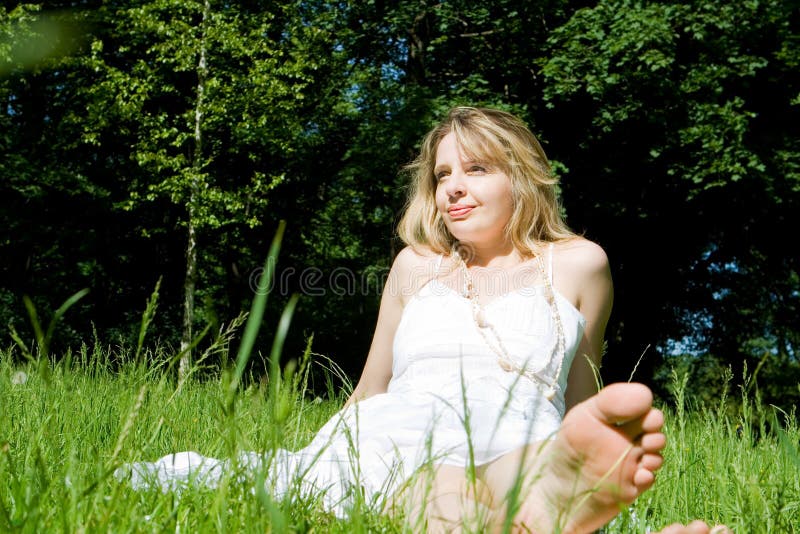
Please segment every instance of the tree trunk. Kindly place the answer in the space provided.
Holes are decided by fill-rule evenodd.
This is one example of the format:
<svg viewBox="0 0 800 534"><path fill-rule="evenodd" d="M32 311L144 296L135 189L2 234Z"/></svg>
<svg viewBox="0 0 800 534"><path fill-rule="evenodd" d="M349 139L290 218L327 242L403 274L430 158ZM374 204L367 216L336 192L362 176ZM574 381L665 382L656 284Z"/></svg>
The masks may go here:
<svg viewBox="0 0 800 534"><path fill-rule="evenodd" d="M207 74L206 47L206 26L210 10L210 0L205 0L201 24L200 53L197 72L198 78L196 93L194 138L195 142L192 166L192 177L188 204L186 270L184 288L184 309L182 335L180 348L181 356L179 366L179 378L183 380L188 374L191 362L192 327L194 316L194 296L197 274L197 245L195 207L199 190L200 175L202 168L202 126L204 93Z"/></svg>

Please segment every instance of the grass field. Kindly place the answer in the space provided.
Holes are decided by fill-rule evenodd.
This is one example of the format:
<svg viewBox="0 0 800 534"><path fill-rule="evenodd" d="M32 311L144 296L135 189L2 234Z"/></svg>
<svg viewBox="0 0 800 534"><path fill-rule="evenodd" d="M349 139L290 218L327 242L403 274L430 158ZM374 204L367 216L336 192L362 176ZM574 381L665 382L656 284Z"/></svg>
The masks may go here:
<svg viewBox="0 0 800 534"><path fill-rule="evenodd" d="M0 531L41 532L204 532L223 531L284 532L403 532L403 521L379 515L366 504L356 506L348 519L338 520L309 499L275 503L268 494L232 476L215 489L190 488L178 494L156 490L136 491L112 477L114 469L129 461L152 460L170 452L190 449L214 457L230 457L240 450L266 451L278 446L293 449L301 447L340 406L344 395L331 389L324 400L304 392L302 374L280 383L255 382L229 395L230 372L212 373L180 383L168 378L158 365L125 363L108 351L84 349L78 354L64 359L57 365L13 362L9 351L0 351ZM718 406L694 409L686 396L692 385L675 379L675 398L665 406L669 444L657 485L607 528L607 532L646 532L647 528L697 518L727 523L740 533L800 531L800 432L795 414L786 414L737 393L736 402L720 398Z"/></svg>

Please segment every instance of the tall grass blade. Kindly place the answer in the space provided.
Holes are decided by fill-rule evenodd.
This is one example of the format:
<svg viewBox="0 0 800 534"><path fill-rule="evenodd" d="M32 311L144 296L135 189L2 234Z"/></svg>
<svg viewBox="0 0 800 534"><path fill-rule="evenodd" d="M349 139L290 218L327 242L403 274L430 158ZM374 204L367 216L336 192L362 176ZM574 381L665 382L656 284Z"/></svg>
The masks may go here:
<svg viewBox="0 0 800 534"><path fill-rule="evenodd" d="M230 385L231 394L237 389L253 348L263 317L267 302L268 292L273 276L286 225L283 219L279 224L278 229L273 239L263 271L260 276L256 293L253 301L241 344L238 351L235 369Z"/></svg>
<svg viewBox="0 0 800 534"><path fill-rule="evenodd" d="M87 287L74 294L64 301L64 302L55 312L48 326L47 332L45 336L45 340L48 345L52 337L56 324L66 312L71 307L91 291Z"/></svg>
<svg viewBox="0 0 800 534"><path fill-rule="evenodd" d="M274 339L270 355L271 364L275 365L279 360L295 308L299 299L299 295L293 294L284 309L282 313Z"/></svg>
<svg viewBox="0 0 800 534"><path fill-rule="evenodd" d="M299 299L299 295L293 294L283 311L273 340L273 344L270 355L270 386L271 398L273 402L273 411L276 422L283 422L286 418L291 410L291 398L292 391L282 391L281 387L280 356L283 346L293 314ZM295 367L294 365L287 365L287 375L293 372ZM295 364L292 360L289 364Z"/></svg>
<svg viewBox="0 0 800 534"><path fill-rule="evenodd" d="M23 301L27 310L36 338L39 351L39 357L44 358L48 356L49 345L57 323L69 308L89 293L89 288L84 288L71 296L56 310L48 325L46 333L42 329L34 303L27 295L23 295ZM26 349L22 346L23 350Z"/></svg>
<svg viewBox="0 0 800 534"><path fill-rule="evenodd" d="M28 313L32 327L33 328L39 350L39 355L42 356L42 351L44 344L44 334L40 324L35 306L30 298L26 295L23 296L23 301Z"/></svg>
<svg viewBox="0 0 800 534"><path fill-rule="evenodd" d="M143 313L137 342L137 346L134 361L138 363L146 334L149 327L155 315L159 296L159 291L162 280L160 276L152 293L146 304L146 307Z"/></svg>
<svg viewBox="0 0 800 534"><path fill-rule="evenodd" d="M18 346L22 352L23 356L28 360L31 361L33 360L33 356L30 350L16 330L13 325L14 324L9 324L9 333L12 339Z"/></svg>
<svg viewBox="0 0 800 534"><path fill-rule="evenodd" d="M649 343L645 348L635 364L631 373L628 380L629 383L632 382L636 371L638 368L646 353L650 349L651 345ZM607 348L607 344L604 340L604 348Z"/></svg>

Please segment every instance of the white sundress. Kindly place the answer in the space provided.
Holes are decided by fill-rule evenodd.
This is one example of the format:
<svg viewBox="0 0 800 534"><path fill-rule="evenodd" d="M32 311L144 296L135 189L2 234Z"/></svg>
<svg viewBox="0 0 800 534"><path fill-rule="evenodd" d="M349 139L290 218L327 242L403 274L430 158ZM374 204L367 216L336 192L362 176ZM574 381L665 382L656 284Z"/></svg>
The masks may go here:
<svg viewBox="0 0 800 534"><path fill-rule="evenodd" d="M293 494L318 495L326 509L343 518L356 495L377 507L423 466L446 464L468 468L484 465L526 444L551 438L558 429L564 413L567 375L585 327L585 319L568 300L556 292L555 298L565 335L566 351L561 369L556 369L557 362L551 361L542 374L558 377L555 397L548 402L535 382L515 372L504 371L474 323L470 301L434 277L406 304L393 341L393 375L386 393L370 397L338 412L319 431L307 446L294 452L283 449L261 453L242 453L236 460L247 471L261 471L274 498ZM555 340L554 320L542 286L529 286L503 294L483 307L487 319L494 327L510 355L520 364L537 369L550 359ZM154 487L175 491L188 481L214 487L230 466L230 460L218 460L190 452L169 454L155 462L136 463L117 470L116 477L129 480L133 488ZM552 284L552 246L548 274Z"/></svg>

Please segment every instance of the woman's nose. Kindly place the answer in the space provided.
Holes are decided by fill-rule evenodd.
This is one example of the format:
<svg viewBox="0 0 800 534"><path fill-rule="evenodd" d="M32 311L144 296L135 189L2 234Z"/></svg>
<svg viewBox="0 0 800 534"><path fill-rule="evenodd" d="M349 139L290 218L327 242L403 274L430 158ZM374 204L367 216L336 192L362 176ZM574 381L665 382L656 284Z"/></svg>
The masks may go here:
<svg viewBox="0 0 800 534"><path fill-rule="evenodd" d="M446 182L445 191L450 197L460 197L465 195L466 191L465 183L463 177L460 173L455 172L451 173Z"/></svg>

